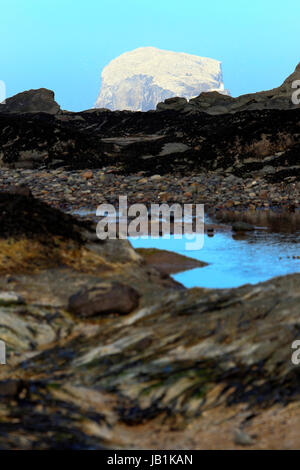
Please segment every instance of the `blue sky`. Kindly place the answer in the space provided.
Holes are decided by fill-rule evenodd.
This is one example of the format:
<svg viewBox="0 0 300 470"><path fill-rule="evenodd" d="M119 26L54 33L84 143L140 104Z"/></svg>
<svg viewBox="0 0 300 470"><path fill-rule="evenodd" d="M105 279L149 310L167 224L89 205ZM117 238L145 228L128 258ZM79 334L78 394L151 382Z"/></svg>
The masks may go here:
<svg viewBox="0 0 300 470"><path fill-rule="evenodd" d="M230 89L233 96L278 86L293 70L300 60L299 48L300 8L299 0L248 0L205 0L1 0L0 30L1 46L0 79L6 82L8 96L27 89L43 87L54 89L57 100L64 109L77 110L90 108L95 103L100 86L100 72L108 62L122 53L143 46L150 46L222 60L225 87Z"/></svg>

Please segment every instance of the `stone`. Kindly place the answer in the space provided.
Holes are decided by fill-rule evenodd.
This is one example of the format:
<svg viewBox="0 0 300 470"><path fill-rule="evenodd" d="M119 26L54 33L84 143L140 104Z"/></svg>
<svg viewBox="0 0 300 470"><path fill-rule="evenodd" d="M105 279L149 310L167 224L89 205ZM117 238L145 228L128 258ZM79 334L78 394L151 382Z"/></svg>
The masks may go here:
<svg viewBox="0 0 300 470"><path fill-rule="evenodd" d="M41 112L49 114L56 114L60 112L60 107L54 99L54 92L44 88L40 89L25 91L7 99L5 103L0 105L0 113L10 113L14 114L25 113L39 113Z"/></svg>
<svg viewBox="0 0 300 470"><path fill-rule="evenodd" d="M234 442L236 445L245 446L250 446L254 444L254 441L252 437L247 434L247 433L240 429L236 429L234 433Z"/></svg>
<svg viewBox="0 0 300 470"><path fill-rule="evenodd" d="M172 110L177 111L181 111L184 109L188 102L187 102L186 98L174 97L173 98L169 98L164 101L157 104L156 109L158 111Z"/></svg>
<svg viewBox="0 0 300 470"><path fill-rule="evenodd" d="M159 181L161 180L161 176L157 174L154 175L150 177L150 181L157 182L155 181Z"/></svg>
<svg viewBox="0 0 300 470"><path fill-rule="evenodd" d="M84 289L71 296L69 300L68 310L74 314L83 317L93 317L101 315L105 315L113 313L123 315L128 314L138 307L139 299L139 294L134 288L117 282L112 283L103 283L91 289L87 288Z"/></svg>
<svg viewBox="0 0 300 470"><path fill-rule="evenodd" d="M93 178L93 173L90 169L89 171L84 172L82 176L84 179L89 179Z"/></svg>
<svg viewBox="0 0 300 470"><path fill-rule="evenodd" d="M0 292L0 306L3 305L7 305L20 304L24 303L24 302L21 296L13 292Z"/></svg>

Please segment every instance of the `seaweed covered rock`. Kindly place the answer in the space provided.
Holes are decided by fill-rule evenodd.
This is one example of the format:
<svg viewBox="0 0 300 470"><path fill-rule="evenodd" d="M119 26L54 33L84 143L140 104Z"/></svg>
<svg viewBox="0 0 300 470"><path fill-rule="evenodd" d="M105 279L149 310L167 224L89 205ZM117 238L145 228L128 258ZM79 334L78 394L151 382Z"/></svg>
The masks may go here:
<svg viewBox="0 0 300 470"><path fill-rule="evenodd" d="M157 112L110 111L99 109L76 113L62 111L52 114L34 108L25 115L18 104L13 108L13 103L23 101L17 96L9 99L6 105L0 105L0 167L17 168L49 168L84 169L114 166L116 172L131 173L142 171L151 174L174 172L185 173L192 170L216 170L244 177L259 172L272 181L281 181L292 175L299 179L299 105L292 102L293 84L299 77L299 64L294 73L279 87L273 90L233 98L216 92L205 92L187 102L185 98L173 97L159 104ZM6 106L11 106L15 113L6 112Z"/></svg>

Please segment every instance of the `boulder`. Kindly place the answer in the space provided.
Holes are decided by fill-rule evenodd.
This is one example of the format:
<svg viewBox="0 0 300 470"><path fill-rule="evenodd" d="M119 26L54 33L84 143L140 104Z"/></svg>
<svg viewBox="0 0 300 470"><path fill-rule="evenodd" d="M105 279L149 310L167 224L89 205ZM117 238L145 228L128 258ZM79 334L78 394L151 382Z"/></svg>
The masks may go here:
<svg viewBox="0 0 300 470"><path fill-rule="evenodd" d="M69 302L68 310L76 315L83 317L92 317L114 313L123 315L128 314L138 306L140 296L136 290L131 287L118 282L106 282L90 289L89 288L85 288L70 297Z"/></svg>
<svg viewBox="0 0 300 470"><path fill-rule="evenodd" d="M182 111L185 107L188 102L187 102L186 98L174 97L173 98L169 98L167 99L163 102L158 103L156 109L158 111L172 110L177 111Z"/></svg>
<svg viewBox="0 0 300 470"><path fill-rule="evenodd" d="M13 114L30 113L37 113L41 112L51 114L56 114L60 112L60 107L54 99L54 92L44 88L26 91L25 91L7 99L5 103L0 105L0 112L5 113Z"/></svg>

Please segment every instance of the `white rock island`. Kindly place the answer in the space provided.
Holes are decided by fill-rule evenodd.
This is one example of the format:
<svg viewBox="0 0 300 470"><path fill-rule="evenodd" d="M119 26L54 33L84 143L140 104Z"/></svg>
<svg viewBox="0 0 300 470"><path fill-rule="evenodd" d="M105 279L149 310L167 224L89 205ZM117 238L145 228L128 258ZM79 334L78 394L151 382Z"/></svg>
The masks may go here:
<svg viewBox="0 0 300 470"><path fill-rule="evenodd" d="M101 89L95 107L116 110L148 111L155 108L158 103L168 98L177 96L189 99L198 95L202 92L215 90L221 93L228 94L224 87L220 61L183 53L162 50L152 47L143 47L125 53L113 60L103 69L101 77Z"/></svg>

